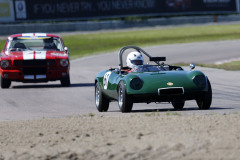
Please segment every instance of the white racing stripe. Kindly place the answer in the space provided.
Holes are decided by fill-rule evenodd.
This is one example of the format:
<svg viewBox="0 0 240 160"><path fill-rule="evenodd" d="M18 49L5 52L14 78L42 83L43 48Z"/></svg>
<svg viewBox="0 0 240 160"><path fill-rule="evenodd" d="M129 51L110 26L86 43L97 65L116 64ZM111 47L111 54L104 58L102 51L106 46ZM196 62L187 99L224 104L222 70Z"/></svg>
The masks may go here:
<svg viewBox="0 0 240 160"><path fill-rule="evenodd" d="M33 33L24 33L21 35L25 37L26 36L31 36L29 37L33 36Z"/></svg>
<svg viewBox="0 0 240 160"><path fill-rule="evenodd" d="M46 75L36 75L36 79L46 79Z"/></svg>
<svg viewBox="0 0 240 160"><path fill-rule="evenodd" d="M34 75L24 75L24 79L34 79Z"/></svg>
<svg viewBox="0 0 240 160"><path fill-rule="evenodd" d="M47 36L47 34L45 33L35 33L35 36Z"/></svg>
<svg viewBox="0 0 240 160"><path fill-rule="evenodd" d="M31 37L36 36L36 37L41 36L47 36L47 34L45 33L34 33L36 34L30 33L23 33L22 36L26 37L24 36L28 37L27 36Z"/></svg>
<svg viewBox="0 0 240 160"><path fill-rule="evenodd" d="M23 51L23 60L30 60L34 59L34 51Z"/></svg>
<svg viewBox="0 0 240 160"><path fill-rule="evenodd" d="M35 52L35 59L46 59L46 51L37 51L39 52Z"/></svg>
<svg viewBox="0 0 240 160"><path fill-rule="evenodd" d="M23 51L23 59L26 60L33 60L34 58L34 51ZM46 51L38 51L36 52L35 53L35 59L46 59Z"/></svg>
<svg viewBox="0 0 240 160"><path fill-rule="evenodd" d="M24 79L35 79L34 75L24 75ZM36 79L46 79L46 75L36 75Z"/></svg>

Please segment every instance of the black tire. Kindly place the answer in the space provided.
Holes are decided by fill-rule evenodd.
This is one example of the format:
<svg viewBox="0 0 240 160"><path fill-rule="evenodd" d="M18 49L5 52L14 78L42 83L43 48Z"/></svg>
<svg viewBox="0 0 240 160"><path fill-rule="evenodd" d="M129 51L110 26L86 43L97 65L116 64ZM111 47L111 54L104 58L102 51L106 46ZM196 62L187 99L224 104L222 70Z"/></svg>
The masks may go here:
<svg viewBox="0 0 240 160"><path fill-rule="evenodd" d="M184 106L185 102L185 101L181 102L172 102L172 106L173 106L175 110L182 110Z"/></svg>
<svg viewBox="0 0 240 160"><path fill-rule="evenodd" d="M95 84L95 100L96 108L97 108L99 112L107 112L109 108L109 100L106 98L105 97L103 94L98 82Z"/></svg>
<svg viewBox="0 0 240 160"><path fill-rule="evenodd" d="M68 74L68 76L60 80L62 88L63 87L69 87L70 85L70 76Z"/></svg>
<svg viewBox="0 0 240 160"><path fill-rule="evenodd" d="M197 102L197 104L200 110L208 110L210 108L212 101L212 90L211 85L209 80L207 78L208 90L204 95L203 93L202 97L196 100Z"/></svg>
<svg viewBox="0 0 240 160"><path fill-rule="evenodd" d="M133 103L131 97L128 95L127 95L124 83L122 81L119 83L118 90L118 103L120 110L122 113L131 112L133 105Z"/></svg>
<svg viewBox="0 0 240 160"><path fill-rule="evenodd" d="M1 77L1 88L9 88L11 85L11 81L7 79Z"/></svg>

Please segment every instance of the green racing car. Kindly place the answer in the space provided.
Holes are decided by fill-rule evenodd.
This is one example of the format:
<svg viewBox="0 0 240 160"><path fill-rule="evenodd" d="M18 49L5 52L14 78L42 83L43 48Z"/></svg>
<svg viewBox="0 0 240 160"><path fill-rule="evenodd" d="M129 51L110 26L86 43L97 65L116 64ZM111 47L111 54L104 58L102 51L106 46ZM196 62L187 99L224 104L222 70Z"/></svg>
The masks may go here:
<svg viewBox="0 0 240 160"><path fill-rule="evenodd" d="M164 102L169 102L177 110L182 110L186 100L196 100L198 106L200 110L206 110L210 108L212 101L212 91L210 82L205 74L200 71L194 70L195 66L194 64L190 64L190 70L184 70L182 67L178 66L167 65L162 62L166 60L166 57L153 57L151 56L141 48L134 46L125 46L119 52L119 68L111 68L98 73L95 78L95 100L96 106L99 112L104 112L108 111L109 103L113 101L117 101L121 112L131 112L134 103L146 103L157 102L155 103ZM150 62L155 64L144 64L140 63L133 68L129 68L128 66L123 66L123 57L124 53L128 53L129 50L133 50L148 58Z"/></svg>

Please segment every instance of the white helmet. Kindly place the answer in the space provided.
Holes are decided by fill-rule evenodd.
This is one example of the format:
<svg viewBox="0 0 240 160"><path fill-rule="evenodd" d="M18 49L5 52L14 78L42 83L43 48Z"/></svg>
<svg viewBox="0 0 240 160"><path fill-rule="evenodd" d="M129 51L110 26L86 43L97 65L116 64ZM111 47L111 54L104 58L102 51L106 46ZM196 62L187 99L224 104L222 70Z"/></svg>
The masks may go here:
<svg viewBox="0 0 240 160"><path fill-rule="evenodd" d="M131 68L133 68L138 65L143 65L143 57L141 53L134 51L135 52L130 52L127 57L126 62L127 66Z"/></svg>

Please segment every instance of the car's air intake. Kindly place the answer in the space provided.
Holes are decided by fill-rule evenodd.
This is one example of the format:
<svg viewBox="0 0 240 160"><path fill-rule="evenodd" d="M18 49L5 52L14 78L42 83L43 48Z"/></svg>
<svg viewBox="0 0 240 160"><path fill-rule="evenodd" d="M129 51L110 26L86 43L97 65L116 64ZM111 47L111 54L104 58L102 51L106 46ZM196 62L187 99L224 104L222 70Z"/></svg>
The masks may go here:
<svg viewBox="0 0 240 160"><path fill-rule="evenodd" d="M184 93L184 89L181 87L177 87L179 88L173 87L175 88L161 88L158 90L158 94L161 95L176 95L183 94Z"/></svg>

